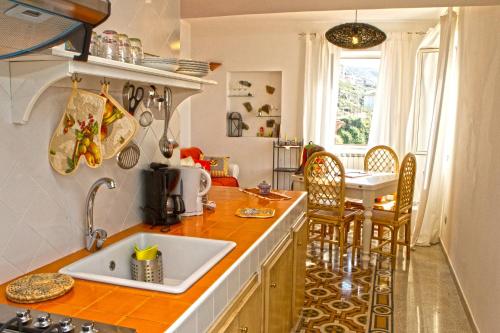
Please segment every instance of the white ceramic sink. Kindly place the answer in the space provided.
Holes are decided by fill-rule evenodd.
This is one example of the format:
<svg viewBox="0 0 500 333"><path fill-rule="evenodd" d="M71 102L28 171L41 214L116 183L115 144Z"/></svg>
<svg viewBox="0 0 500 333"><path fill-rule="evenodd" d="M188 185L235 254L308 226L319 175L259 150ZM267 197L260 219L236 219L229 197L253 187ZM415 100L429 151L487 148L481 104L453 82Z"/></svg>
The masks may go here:
<svg viewBox="0 0 500 333"><path fill-rule="evenodd" d="M152 290L169 293L181 293L185 291L207 272L236 246L235 242L182 236L166 235L150 233L138 233L100 250L91 255L62 268L59 272L77 278L136 288ZM162 284L150 283L131 280L130 258L136 243L139 249L158 244L158 249L162 252L164 280Z"/></svg>

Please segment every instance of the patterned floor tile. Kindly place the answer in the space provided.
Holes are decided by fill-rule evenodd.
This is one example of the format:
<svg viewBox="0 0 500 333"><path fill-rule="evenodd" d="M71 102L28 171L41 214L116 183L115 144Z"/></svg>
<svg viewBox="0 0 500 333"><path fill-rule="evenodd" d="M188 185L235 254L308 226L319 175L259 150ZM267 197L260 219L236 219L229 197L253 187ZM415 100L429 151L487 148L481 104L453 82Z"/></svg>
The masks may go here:
<svg viewBox="0 0 500 333"><path fill-rule="evenodd" d="M356 256L353 261L349 250L348 255L344 262L344 267L339 268L337 253L334 248L331 257L327 245L322 252L318 242L311 242L308 247L305 302L302 320L297 332L301 333L318 332L346 333L350 332L361 333L393 333L392 272L389 259L373 257L368 269L362 269L360 261Z"/></svg>

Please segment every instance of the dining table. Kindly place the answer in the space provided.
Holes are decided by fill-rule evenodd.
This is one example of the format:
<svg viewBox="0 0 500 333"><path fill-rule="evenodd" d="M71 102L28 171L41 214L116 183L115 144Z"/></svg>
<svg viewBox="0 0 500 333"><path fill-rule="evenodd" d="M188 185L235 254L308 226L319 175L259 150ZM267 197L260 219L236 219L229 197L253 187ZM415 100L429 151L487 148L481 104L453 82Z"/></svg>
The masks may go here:
<svg viewBox="0 0 500 333"><path fill-rule="evenodd" d="M345 182L346 198L351 199L356 199L361 200L364 208L364 216L362 238L362 264L363 268L367 269L370 261L371 238L372 230L372 217L375 198L393 194L397 191L398 178L398 174L393 173L367 172L360 170L346 169L345 174ZM292 185L292 190L306 191L303 175L291 175Z"/></svg>

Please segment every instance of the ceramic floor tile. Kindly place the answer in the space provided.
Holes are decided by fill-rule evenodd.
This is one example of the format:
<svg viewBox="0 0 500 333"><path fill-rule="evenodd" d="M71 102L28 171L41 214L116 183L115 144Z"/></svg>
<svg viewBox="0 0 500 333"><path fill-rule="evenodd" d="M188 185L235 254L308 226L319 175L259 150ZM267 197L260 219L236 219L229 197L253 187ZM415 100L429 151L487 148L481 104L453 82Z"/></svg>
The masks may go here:
<svg viewBox="0 0 500 333"><path fill-rule="evenodd" d="M379 304L385 299L391 299L392 286L390 269L388 279L376 279L381 269L386 268L375 259L366 270L358 267L356 258L356 265L352 265L350 249L344 261L344 267L339 270L338 255L335 248L330 256L327 246L322 252L318 242L314 242L309 245L306 271L305 300L303 319L299 328L298 332L302 333L315 332L357 332L362 333L367 332L370 325L379 329L384 327L389 330L380 332L392 332L392 306L391 302ZM373 314L373 325L369 319L373 303L373 308L386 306L390 313ZM380 297L380 291L384 291L386 298ZM380 288L384 283L390 287L385 289Z"/></svg>
<svg viewBox="0 0 500 333"><path fill-rule="evenodd" d="M425 248L419 247L411 253L411 260L407 262L401 250L398 256L396 271L391 270L390 261L383 257L373 260L368 270L362 270L357 264L353 265L349 261L350 250L343 270L338 269L338 260L334 250L334 260L332 260L326 248L322 253L317 243L311 243L308 249L305 308L300 332L353 332L452 333L473 332L465 312L447 263L440 246Z"/></svg>
<svg viewBox="0 0 500 333"><path fill-rule="evenodd" d="M462 333L473 332L460 299L455 283L444 255L439 245L428 247L418 247L412 252L409 264L400 259L394 276L395 332L417 332Z"/></svg>

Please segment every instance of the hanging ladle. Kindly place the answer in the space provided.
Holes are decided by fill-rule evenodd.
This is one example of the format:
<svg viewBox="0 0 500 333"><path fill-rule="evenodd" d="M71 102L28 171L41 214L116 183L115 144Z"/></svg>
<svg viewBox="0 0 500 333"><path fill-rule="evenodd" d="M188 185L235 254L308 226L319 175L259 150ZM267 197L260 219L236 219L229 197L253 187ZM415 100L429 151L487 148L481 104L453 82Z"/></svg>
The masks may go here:
<svg viewBox="0 0 500 333"><path fill-rule="evenodd" d="M172 94L170 88L165 87L164 94L165 99L164 104L165 119L164 124L164 131L162 136L159 142L159 148L163 156L168 159L172 157L174 148L175 147L174 142L168 139L168 132L169 122L171 114L172 98Z"/></svg>

